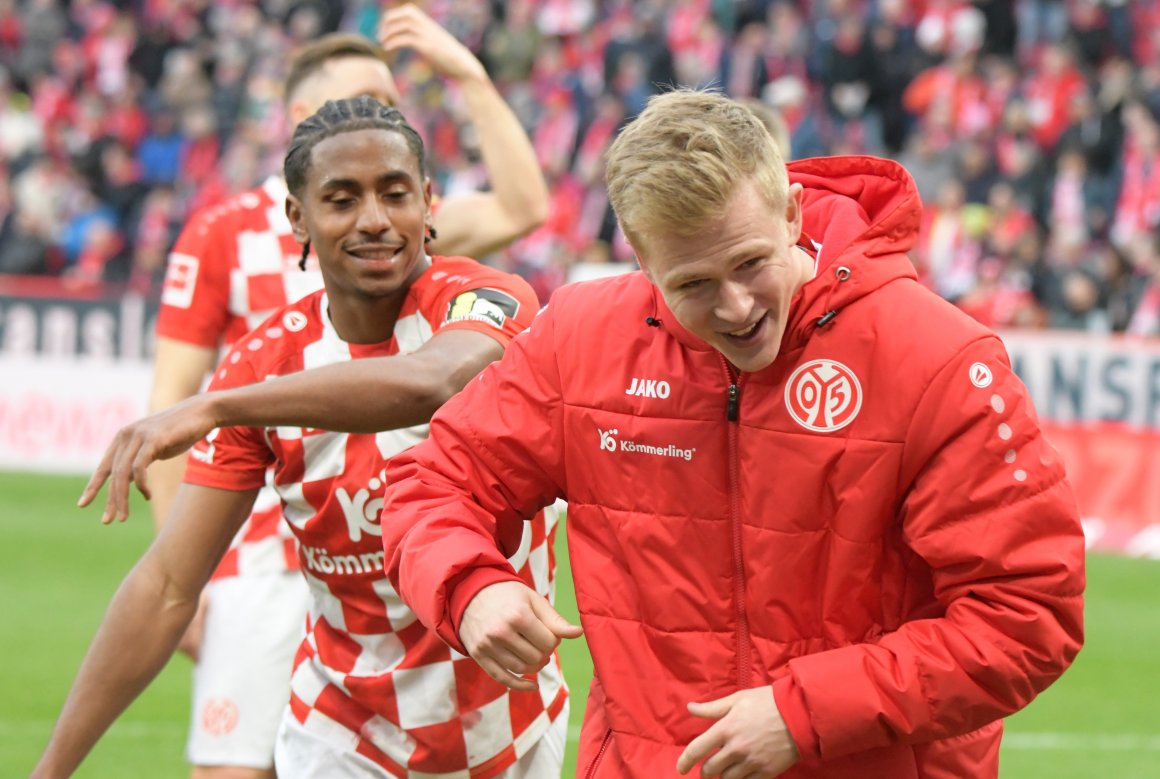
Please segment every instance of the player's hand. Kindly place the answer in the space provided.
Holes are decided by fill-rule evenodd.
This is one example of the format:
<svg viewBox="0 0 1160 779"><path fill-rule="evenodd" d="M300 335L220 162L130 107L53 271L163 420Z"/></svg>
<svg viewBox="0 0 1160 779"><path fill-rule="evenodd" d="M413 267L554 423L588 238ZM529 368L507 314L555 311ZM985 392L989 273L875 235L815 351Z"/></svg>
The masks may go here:
<svg viewBox="0 0 1160 779"><path fill-rule="evenodd" d="M704 759L700 774L702 778L719 777L726 779L769 779L782 773L798 760L799 753L777 708L771 686L737 692L714 701L688 704L688 710L695 716L717 721L688 745L677 762L677 771L683 775Z"/></svg>
<svg viewBox="0 0 1160 779"><path fill-rule="evenodd" d="M91 503L105 482L109 482L108 496L101 521L107 524L114 519L123 520L129 515L128 502L129 485L133 483L147 500L151 497L146 478L147 466L157 460L168 459L185 451L217 427L205 395L197 395L160 412L144 418L119 430L87 484L78 502L78 506L85 507Z"/></svg>
<svg viewBox="0 0 1160 779"><path fill-rule="evenodd" d="M380 24L378 34L379 41L386 52L392 53L404 48L411 48L426 60L443 77L457 81L486 78L486 72L483 66L470 50L436 22L416 5L409 3L385 12Z"/></svg>
<svg viewBox="0 0 1160 779"><path fill-rule="evenodd" d="M470 656L495 680L513 690L529 691L538 688L535 681L524 677L540 670L547 664L562 638L578 638L584 632L580 626L572 625L551 606L548 601L521 582L507 581L490 585L479 591L469 603L460 621L459 635Z"/></svg>
<svg viewBox="0 0 1160 779"><path fill-rule="evenodd" d="M204 627L210 600L204 591L199 598L198 607L192 620L178 643L177 650L191 658L194 662L198 662L204 633Z"/></svg>

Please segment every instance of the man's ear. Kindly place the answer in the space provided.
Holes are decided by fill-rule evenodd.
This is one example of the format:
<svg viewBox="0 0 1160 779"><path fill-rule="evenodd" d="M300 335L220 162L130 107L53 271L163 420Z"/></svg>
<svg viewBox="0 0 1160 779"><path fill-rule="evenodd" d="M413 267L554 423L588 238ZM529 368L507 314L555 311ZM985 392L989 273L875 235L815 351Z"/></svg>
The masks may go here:
<svg viewBox="0 0 1160 779"><path fill-rule="evenodd" d="M294 238L300 244L305 244L309 239L309 234L306 226L304 212L301 202L296 196L288 193L285 204L285 209L287 217L291 225Z"/></svg>
<svg viewBox="0 0 1160 779"><path fill-rule="evenodd" d="M655 285L655 279L643 260L641 251L633 242L633 240L628 238L628 235L620 225L620 230L633 254L638 266L647 278Z"/></svg>
<svg viewBox="0 0 1160 779"><path fill-rule="evenodd" d="M649 268L642 259L640 253L633 247L634 256L638 266L649 281L655 285L656 283L652 273Z"/></svg>
<svg viewBox="0 0 1160 779"><path fill-rule="evenodd" d="M788 189L785 216L787 224L787 233L791 245L796 245L801 236L803 224L803 212L802 203L804 188L800 183L792 183Z"/></svg>
<svg viewBox="0 0 1160 779"><path fill-rule="evenodd" d="M311 109L307 101L298 98L290 101L287 105L287 114L289 121L289 125L292 129L316 112Z"/></svg>

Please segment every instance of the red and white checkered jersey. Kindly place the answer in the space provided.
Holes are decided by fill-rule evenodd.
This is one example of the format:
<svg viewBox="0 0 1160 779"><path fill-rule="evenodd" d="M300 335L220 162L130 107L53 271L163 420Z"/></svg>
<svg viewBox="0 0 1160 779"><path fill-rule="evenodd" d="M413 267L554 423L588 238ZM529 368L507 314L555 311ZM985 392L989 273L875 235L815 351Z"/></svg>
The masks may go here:
<svg viewBox="0 0 1160 779"><path fill-rule="evenodd" d="M299 651L291 686L291 710L299 722L322 739L370 758L391 775L403 777L491 777L508 768L538 741L562 710L568 694L556 658L539 675L539 689L531 693L512 692L492 680L475 662L450 649L403 604L385 576L380 521L384 472L387 459L426 437L427 425L375 434L354 435L299 428L226 428L213 432L190 453L187 482L225 489L251 489L264 483L265 470L271 465L287 522L298 540L300 564L314 595L306 637ZM442 330L465 329L486 333L505 344L532 321L538 307L534 294L524 281L462 258L434 258L432 265L409 290L390 341L372 345L347 344L338 335L326 314L327 297L322 291L284 309L237 343L213 378L209 390L237 386L339 361L412 352ZM548 598L554 594L554 512L544 512L527 525L523 542L511 561L526 583Z"/></svg>
<svg viewBox="0 0 1160 779"><path fill-rule="evenodd" d="M157 328L158 335L188 343L213 348L231 344L264 321L271 313L322 288L322 277L312 256L305 272L298 269L302 248L295 240L285 211L286 185L280 177L272 176L264 184L197 213L180 235L168 259Z"/></svg>
<svg viewBox="0 0 1160 779"><path fill-rule="evenodd" d="M217 349L227 347L284 306L322 288L322 279L315 258L309 258L306 272L298 267L302 249L292 236L291 226L285 213L286 185L280 176L271 176L265 183L196 214L179 237L169 257L157 327L158 335L186 343ZM241 528L223 562L214 573L214 579L241 574L254 575L275 573L298 568L292 535L281 521L280 500L270 488L260 493L249 521Z"/></svg>

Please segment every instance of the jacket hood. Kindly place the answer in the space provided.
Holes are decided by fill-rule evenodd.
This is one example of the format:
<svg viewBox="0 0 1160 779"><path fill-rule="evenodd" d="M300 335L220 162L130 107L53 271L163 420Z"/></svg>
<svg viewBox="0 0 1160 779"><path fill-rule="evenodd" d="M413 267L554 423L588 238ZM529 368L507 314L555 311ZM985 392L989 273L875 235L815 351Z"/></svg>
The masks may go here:
<svg viewBox="0 0 1160 779"><path fill-rule="evenodd" d="M782 345L783 352L804 340L824 316L827 323L840 316L842 308L899 278L917 278L907 254L917 238L923 207L911 175L893 160L862 156L805 159L787 165L791 183L803 184L803 233L819 247L817 273L795 296Z"/></svg>

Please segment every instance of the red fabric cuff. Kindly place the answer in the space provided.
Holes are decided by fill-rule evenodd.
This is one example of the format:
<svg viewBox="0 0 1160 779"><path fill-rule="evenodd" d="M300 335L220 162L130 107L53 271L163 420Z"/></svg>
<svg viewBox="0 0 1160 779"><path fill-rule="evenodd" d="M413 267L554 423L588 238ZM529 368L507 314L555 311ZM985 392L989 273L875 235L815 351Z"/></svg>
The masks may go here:
<svg viewBox="0 0 1160 779"><path fill-rule="evenodd" d="M803 693L791 675L786 675L773 683L772 688L775 702L802 759L816 760L820 758L819 740L812 726Z"/></svg>
<svg viewBox="0 0 1160 779"><path fill-rule="evenodd" d="M471 569L454 580L449 586L450 593L447 602L447 621L453 633L453 641L447 636L442 636L453 648L462 653L467 654L459 637L459 626L463 613L471 601L481 590L490 585L506 581L522 581L510 568L506 569L499 567L479 567Z"/></svg>

